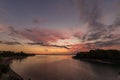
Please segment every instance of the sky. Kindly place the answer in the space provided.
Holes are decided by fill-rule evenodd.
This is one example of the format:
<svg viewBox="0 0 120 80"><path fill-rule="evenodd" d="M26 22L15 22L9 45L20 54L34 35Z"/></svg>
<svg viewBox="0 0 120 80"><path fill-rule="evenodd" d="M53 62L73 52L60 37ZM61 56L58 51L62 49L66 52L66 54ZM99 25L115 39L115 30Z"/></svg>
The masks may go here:
<svg viewBox="0 0 120 80"><path fill-rule="evenodd" d="M45 54L73 54L80 51L87 51L93 49L115 49L120 50L120 32L119 34L120 28L120 0L0 0L0 50L3 51L13 51L17 52L22 51L30 53Z"/></svg>

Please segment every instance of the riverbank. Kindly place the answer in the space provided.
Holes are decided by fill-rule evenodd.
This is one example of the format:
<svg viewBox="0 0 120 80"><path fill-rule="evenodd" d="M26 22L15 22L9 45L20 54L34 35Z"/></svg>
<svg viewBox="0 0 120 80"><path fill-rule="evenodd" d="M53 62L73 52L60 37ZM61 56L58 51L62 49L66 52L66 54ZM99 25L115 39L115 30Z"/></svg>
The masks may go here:
<svg viewBox="0 0 120 80"><path fill-rule="evenodd" d="M90 62L94 63L98 63L111 64L118 64L116 65L120 64L120 51L116 50L103 50L97 49L99 50L91 50L88 52L80 52L76 54L77 55L72 58L77 59Z"/></svg>
<svg viewBox="0 0 120 80"><path fill-rule="evenodd" d="M21 60L28 57L29 56L34 56L34 54L27 54L23 52L15 53L16 52L5 51L1 51L0 54L0 80L25 80L10 68L10 64L11 64L13 60Z"/></svg>
<svg viewBox="0 0 120 80"><path fill-rule="evenodd" d="M10 57L5 57L1 59L0 62L0 80L23 80L23 78L13 71L10 67L10 65L12 61L14 58Z"/></svg>

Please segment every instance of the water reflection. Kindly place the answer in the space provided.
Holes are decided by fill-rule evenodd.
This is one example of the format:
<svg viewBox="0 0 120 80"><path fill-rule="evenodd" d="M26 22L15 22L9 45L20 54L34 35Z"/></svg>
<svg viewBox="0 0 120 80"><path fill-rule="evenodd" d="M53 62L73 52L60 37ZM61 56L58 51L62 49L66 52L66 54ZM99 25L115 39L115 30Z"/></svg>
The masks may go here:
<svg viewBox="0 0 120 80"><path fill-rule="evenodd" d="M21 61L23 61L21 60L27 57L19 57L15 56L17 57L0 57L0 80L23 80L23 78L16 73L10 68L10 64L12 63L12 60Z"/></svg>
<svg viewBox="0 0 120 80"><path fill-rule="evenodd" d="M29 57L21 61L16 61L15 59L11 65L11 68L24 78L26 80L30 79L33 80L120 80L118 79L119 77L118 73L120 70L120 68L116 66L105 65L99 64L94 64L77 60L72 59L72 56L54 56L52 56L41 55L37 56Z"/></svg>

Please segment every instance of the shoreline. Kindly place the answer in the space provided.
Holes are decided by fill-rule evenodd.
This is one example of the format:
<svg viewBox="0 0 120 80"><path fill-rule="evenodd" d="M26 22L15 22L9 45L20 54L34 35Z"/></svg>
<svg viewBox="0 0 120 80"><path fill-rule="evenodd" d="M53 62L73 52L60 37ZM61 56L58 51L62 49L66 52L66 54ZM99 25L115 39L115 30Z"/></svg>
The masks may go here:
<svg viewBox="0 0 120 80"><path fill-rule="evenodd" d="M82 58L77 58L74 56L73 55L73 59L84 61L92 63L104 64L113 65L120 65L120 60L118 61L105 59L94 59Z"/></svg>
<svg viewBox="0 0 120 80"><path fill-rule="evenodd" d="M13 60L21 60L26 58L30 56L35 56L35 54L30 54L22 52L18 52L6 51L0 51L0 80L24 80L22 77L13 70L11 69L10 64L11 64Z"/></svg>
<svg viewBox="0 0 120 80"><path fill-rule="evenodd" d="M13 57L2 57L2 61L1 59L0 64L2 66L4 66L0 68L2 70L1 73L0 80L25 80L13 70L10 68L10 64L12 63L12 60L16 59ZM7 69L7 70L6 71L6 69Z"/></svg>
<svg viewBox="0 0 120 80"><path fill-rule="evenodd" d="M114 64L119 65L120 63L120 51L118 50L109 50L98 49L94 50L91 50L87 52L79 52L72 58L82 60L84 61L97 63L110 64Z"/></svg>

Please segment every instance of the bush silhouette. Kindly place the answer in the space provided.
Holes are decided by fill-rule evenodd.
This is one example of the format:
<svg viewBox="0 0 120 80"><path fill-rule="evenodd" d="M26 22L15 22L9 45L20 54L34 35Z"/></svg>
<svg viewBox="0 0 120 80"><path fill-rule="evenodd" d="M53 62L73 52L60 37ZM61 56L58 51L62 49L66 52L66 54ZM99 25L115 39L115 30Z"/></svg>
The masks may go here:
<svg viewBox="0 0 120 80"><path fill-rule="evenodd" d="M96 50L91 50L88 52L81 52L77 53L75 57L73 58L82 59L84 58L85 59L97 59L108 60L112 60L110 61L116 60L116 61L120 60L120 51L118 50L106 50L98 49Z"/></svg>

